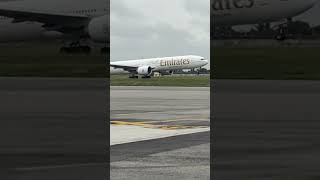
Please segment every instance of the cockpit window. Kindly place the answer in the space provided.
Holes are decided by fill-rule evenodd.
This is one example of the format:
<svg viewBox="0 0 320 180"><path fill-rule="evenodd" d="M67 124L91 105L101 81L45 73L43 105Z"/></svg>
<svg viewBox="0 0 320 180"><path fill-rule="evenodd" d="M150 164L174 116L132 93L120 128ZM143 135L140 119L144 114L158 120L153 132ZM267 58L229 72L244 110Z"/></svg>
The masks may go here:
<svg viewBox="0 0 320 180"><path fill-rule="evenodd" d="M203 58L199 59L202 60L206 60Z"/></svg>

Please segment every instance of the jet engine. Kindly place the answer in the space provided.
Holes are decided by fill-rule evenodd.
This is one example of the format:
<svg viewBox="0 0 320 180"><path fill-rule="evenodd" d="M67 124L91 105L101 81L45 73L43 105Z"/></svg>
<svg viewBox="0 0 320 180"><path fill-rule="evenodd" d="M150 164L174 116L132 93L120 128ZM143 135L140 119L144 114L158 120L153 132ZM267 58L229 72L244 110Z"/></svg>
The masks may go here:
<svg viewBox="0 0 320 180"><path fill-rule="evenodd" d="M137 72L139 75L150 75L152 72L152 68L149 66L141 66L143 67L138 67Z"/></svg>
<svg viewBox="0 0 320 180"><path fill-rule="evenodd" d="M110 42L109 41L109 24L110 20L109 19L109 15L103 15L105 16L96 17L92 19L89 23L88 28L88 33L90 37L93 41L104 43Z"/></svg>

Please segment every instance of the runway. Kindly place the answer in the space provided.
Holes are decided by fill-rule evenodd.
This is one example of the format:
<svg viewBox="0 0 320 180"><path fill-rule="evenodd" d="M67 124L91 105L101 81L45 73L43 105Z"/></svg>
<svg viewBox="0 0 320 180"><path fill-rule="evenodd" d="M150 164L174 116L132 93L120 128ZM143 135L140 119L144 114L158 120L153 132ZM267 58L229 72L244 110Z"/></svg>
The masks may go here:
<svg viewBox="0 0 320 180"><path fill-rule="evenodd" d="M1 141L0 152L0 179L33 179L31 180L44 179L53 180L60 179L104 179L107 175L107 139L108 135L106 130L107 104L106 87L107 83L105 79L87 78L32 78L9 78L1 77L0 80L0 137Z"/></svg>
<svg viewBox="0 0 320 180"><path fill-rule="evenodd" d="M288 179L292 180L311 179L319 179L320 155L320 135L319 131L320 125L320 81L284 81L250 80L219 80L211 82L215 91L212 97L212 104L214 108L214 120L210 120L213 128L212 146L213 150L213 178L221 180L252 179L267 179L278 180Z"/></svg>
<svg viewBox="0 0 320 180"><path fill-rule="evenodd" d="M219 80L213 83L215 92L212 98L214 109L213 120L211 120L213 140L210 145L208 131L175 136L171 134L161 138L153 138L127 143L116 144L111 147L111 179L124 179L130 176L131 179L208 179L209 169L209 145L213 146L213 170L212 177L216 179L315 179L319 178L319 158L320 146L319 142L320 96L320 82L315 81ZM1 138L0 155L0 179L101 179L107 177L107 156L106 152L108 135L106 129L108 125L105 120L107 116L105 79L0 78L0 96L1 100L0 129ZM137 124L133 127L160 130L192 130L202 128L209 125L208 112L203 109L208 108L208 89L177 89L160 88L156 90L131 88L112 87L110 93L115 93L112 100L111 117L116 126L131 127L130 123Z"/></svg>
<svg viewBox="0 0 320 180"><path fill-rule="evenodd" d="M115 180L119 179L146 180L152 179L156 180L165 179L171 180L182 179L209 179L210 171L210 134L209 130L210 122L209 118L210 112L210 89L198 87L191 88L181 87L111 87L111 151L110 155L111 161L111 179Z"/></svg>

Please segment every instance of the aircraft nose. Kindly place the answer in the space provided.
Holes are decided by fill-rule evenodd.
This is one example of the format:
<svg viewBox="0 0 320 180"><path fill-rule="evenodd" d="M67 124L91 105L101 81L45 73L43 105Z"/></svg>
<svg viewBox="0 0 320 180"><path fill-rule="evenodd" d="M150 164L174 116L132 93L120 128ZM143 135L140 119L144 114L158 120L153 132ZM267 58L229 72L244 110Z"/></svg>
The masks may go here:
<svg viewBox="0 0 320 180"><path fill-rule="evenodd" d="M208 60L203 60L203 66L208 64Z"/></svg>

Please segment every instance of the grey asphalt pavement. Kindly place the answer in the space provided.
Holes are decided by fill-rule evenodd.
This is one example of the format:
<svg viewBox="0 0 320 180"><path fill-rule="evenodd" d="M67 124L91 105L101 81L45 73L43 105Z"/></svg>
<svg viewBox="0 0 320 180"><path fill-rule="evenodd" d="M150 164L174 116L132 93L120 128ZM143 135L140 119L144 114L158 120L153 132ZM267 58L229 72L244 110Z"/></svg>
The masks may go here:
<svg viewBox="0 0 320 180"><path fill-rule="evenodd" d="M111 146L111 151L110 155L111 161L111 180L123 180L127 179L134 180L164 180L162 179L171 180L192 180L197 179L206 180L210 179L210 131L205 132L196 133L149 140ZM210 127L210 88L192 87L193 88L180 87L111 87L111 121L119 121L133 124L136 122L154 125L155 127L164 126L168 129L163 131L172 131L169 127L180 128L196 128L200 126ZM127 135L123 134L124 138Z"/></svg>
<svg viewBox="0 0 320 180"><path fill-rule="evenodd" d="M320 179L320 140L319 142L320 135L319 131L320 127L320 81L288 81L246 80L217 80L212 82L214 92L211 102L213 106L214 112L211 117L212 132L212 161L213 179L225 180L252 179L289 179L293 180L310 179Z"/></svg>
<svg viewBox="0 0 320 180"><path fill-rule="evenodd" d="M108 110L107 105L109 101L107 95L107 80L91 78L87 79L71 78L8 78L4 77L0 79L0 139L1 143L0 148L0 179L46 179L50 180L57 179L88 179L88 177L99 179L107 177L108 156L107 151L108 145L107 141L109 136L106 130L108 126L106 119Z"/></svg>

